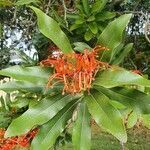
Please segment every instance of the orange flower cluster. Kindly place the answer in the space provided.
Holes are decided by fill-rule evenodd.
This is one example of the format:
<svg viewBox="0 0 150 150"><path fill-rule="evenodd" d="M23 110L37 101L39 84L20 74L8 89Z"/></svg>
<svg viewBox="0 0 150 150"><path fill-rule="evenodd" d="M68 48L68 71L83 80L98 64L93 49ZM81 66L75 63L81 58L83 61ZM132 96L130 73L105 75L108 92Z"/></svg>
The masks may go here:
<svg viewBox="0 0 150 150"><path fill-rule="evenodd" d="M57 57L54 55L48 57L48 59L42 61L41 64L43 66L54 67L55 71L55 73L51 76L49 78L48 82L47 87L53 87L53 85L59 82L65 83L64 84L64 86L62 94L66 93L64 92L71 93L78 93L82 91L83 90L89 90L91 86L91 82L93 81L96 74L99 69L103 69L109 66L107 63L99 61L95 58L98 56L98 52L104 50L108 50L107 48L100 46L96 46L95 48L91 50L86 49L85 48L84 53L74 53L65 55L65 54L58 53ZM52 80L54 79L58 79L56 83L52 84Z"/></svg>
<svg viewBox="0 0 150 150"><path fill-rule="evenodd" d="M38 131L38 129L35 129L26 134L21 136L17 136L9 138L4 138L5 131L4 129L0 129L0 150L12 150L18 146L20 147L24 147L25 148L29 146L31 140L34 138Z"/></svg>

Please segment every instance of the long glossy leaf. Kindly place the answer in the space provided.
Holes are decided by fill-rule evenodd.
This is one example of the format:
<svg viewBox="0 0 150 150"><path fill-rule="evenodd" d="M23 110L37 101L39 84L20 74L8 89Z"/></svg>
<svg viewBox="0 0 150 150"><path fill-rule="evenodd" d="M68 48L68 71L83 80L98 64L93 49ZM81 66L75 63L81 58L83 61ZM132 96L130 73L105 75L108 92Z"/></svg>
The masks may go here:
<svg viewBox="0 0 150 150"><path fill-rule="evenodd" d="M103 87L97 86L93 87L100 91L106 95L112 100L113 100L117 101L121 103L129 109L136 111L138 113L143 113L145 114L150 113L150 95L148 95L137 90L133 89L123 88L118 88L120 87L116 88L108 89Z"/></svg>
<svg viewBox="0 0 150 150"><path fill-rule="evenodd" d="M12 121L12 122L8 128L6 132L6 137L14 136L23 134L31 130L34 126L41 125L45 123L51 119L53 117L65 106L71 101L74 99L75 99L79 96L65 95L67 96L58 95L57 96L53 96L42 100L36 105L33 105L35 106L29 108L26 112L16 119Z"/></svg>
<svg viewBox="0 0 150 150"><path fill-rule="evenodd" d="M57 22L53 19L47 15L39 9L35 7L31 6L29 7L32 8L36 14L37 16L37 20L39 29L41 33L45 35L45 36L53 41L60 49L64 53L72 53L73 51L71 46L69 40L65 34L61 29Z"/></svg>
<svg viewBox="0 0 150 150"><path fill-rule="evenodd" d="M28 82L22 81L11 81L0 85L0 90L2 90L6 92L10 92L18 90L21 91L36 92L40 93L45 91L42 91L45 89L46 83L45 85L43 84L36 84Z"/></svg>
<svg viewBox="0 0 150 150"><path fill-rule="evenodd" d="M74 126L73 131L73 141L74 149L77 150L90 150L91 144L91 137L90 120L90 115L87 108L86 103L81 103L79 108L78 109L78 114L77 119Z"/></svg>
<svg viewBox="0 0 150 150"><path fill-rule="evenodd" d="M68 120L72 117L72 114L79 100L73 100L64 107L60 112L55 115L55 117L50 120L50 121L43 125L42 126L39 132L35 138L34 139L31 146L32 148L32 150L47 150L53 146L55 142L56 139L64 129Z"/></svg>
<svg viewBox="0 0 150 150"><path fill-rule="evenodd" d="M106 70L102 71L97 74L96 79L93 84L95 85L99 85L107 88L110 88L118 86L129 85L137 85L146 87L150 87L150 80L146 79L139 75L131 72L119 67L113 67L112 65L112 67Z"/></svg>
<svg viewBox="0 0 150 150"><path fill-rule="evenodd" d="M123 15L113 21L109 23L107 27L105 28L101 34L98 39L98 42L97 43L106 47L110 49L110 50L106 52L105 50L104 54L104 58L105 56L109 62L111 55L111 54L116 47L119 46L122 41L122 38L123 32L129 21L132 15L130 14L126 14L124 15Z"/></svg>
<svg viewBox="0 0 150 150"><path fill-rule="evenodd" d="M52 73L52 70L49 68L45 68L38 66L30 67L14 66L13 67L5 68L7 69L0 70L0 75L8 76L13 78L17 80L26 81L27 81L35 83L46 83L50 74Z"/></svg>
<svg viewBox="0 0 150 150"><path fill-rule="evenodd" d="M119 111L109 103L109 98L100 92L99 92L95 90L93 92L92 90L90 95L86 95L85 98L84 98L87 104L89 111L99 126L100 126L117 138L119 140L124 143L127 141L127 136L123 122L122 117Z"/></svg>

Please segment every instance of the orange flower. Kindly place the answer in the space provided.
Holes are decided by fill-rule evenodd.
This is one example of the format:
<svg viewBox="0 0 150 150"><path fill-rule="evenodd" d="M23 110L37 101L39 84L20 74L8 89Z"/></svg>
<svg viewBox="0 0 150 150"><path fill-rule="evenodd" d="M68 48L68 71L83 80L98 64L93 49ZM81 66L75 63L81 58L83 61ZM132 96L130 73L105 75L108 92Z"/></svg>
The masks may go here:
<svg viewBox="0 0 150 150"><path fill-rule="evenodd" d="M78 93L82 91L83 90L88 90L91 88L91 84L96 74L99 69L104 69L110 66L107 63L99 61L95 58L98 56L98 52L104 50L108 50L107 48L100 46L96 46L95 48L90 51L91 50L86 49L85 48L84 53L80 53L66 54L68 55L62 54L60 53L57 57L49 56L48 59L42 61L41 64L43 66L54 67L55 73L51 76L50 76L48 80L47 87L53 87L52 81L54 79L58 79L57 83L60 82L64 83L64 86L62 94L66 93L64 92L71 93Z"/></svg>
<svg viewBox="0 0 150 150"><path fill-rule="evenodd" d="M30 143L30 139L31 140L34 138L38 131L38 129L35 129L26 134L21 136L17 136L9 138L4 138L5 131L4 129L0 129L0 150L12 150L17 146L24 147L28 147Z"/></svg>

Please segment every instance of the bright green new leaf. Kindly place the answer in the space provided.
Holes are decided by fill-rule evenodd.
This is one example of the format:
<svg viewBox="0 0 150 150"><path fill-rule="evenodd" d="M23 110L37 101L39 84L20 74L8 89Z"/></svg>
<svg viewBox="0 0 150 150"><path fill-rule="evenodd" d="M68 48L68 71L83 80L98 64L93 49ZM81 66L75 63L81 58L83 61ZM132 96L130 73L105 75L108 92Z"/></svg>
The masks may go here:
<svg viewBox="0 0 150 150"><path fill-rule="evenodd" d="M50 121L43 125L42 125L40 130L36 137L33 139L32 144L31 146L32 150L48 150L54 145L55 141L60 134L61 133L62 133L67 123L67 122L71 117L74 110L76 106L79 101L80 100L74 100L69 103L53 117Z"/></svg>
<svg viewBox="0 0 150 150"><path fill-rule="evenodd" d="M96 22L90 22L88 25L92 33L95 34L98 32L98 28Z"/></svg>
<svg viewBox="0 0 150 150"><path fill-rule="evenodd" d="M32 9L33 9L37 16L37 21L40 32L45 35L45 36L53 41L60 50L62 50L63 53L72 53L73 51L71 46L69 40L65 34L61 29L57 22L53 19L47 15L39 9L35 7L31 6L29 7Z"/></svg>
<svg viewBox="0 0 150 150"><path fill-rule="evenodd" d="M63 96L60 94L61 95L53 96L49 97L42 100L36 105L33 105L35 106L29 108L26 112L21 115L21 116L14 120L12 122L8 128L5 135L7 137L9 137L24 134L31 130L34 127L38 125L41 125L45 123L55 116L58 112L70 102L74 99L76 99L78 96L67 95Z"/></svg>
<svg viewBox="0 0 150 150"><path fill-rule="evenodd" d="M19 0L14 4L19 6L20 5L26 5L32 3L36 3L40 1L38 0Z"/></svg>
<svg viewBox="0 0 150 150"><path fill-rule="evenodd" d="M84 35L85 40L88 41L92 39L93 37L93 33L89 30L87 30Z"/></svg>
<svg viewBox="0 0 150 150"><path fill-rule="evenodd" d="M110 60L111 54L116 47L119 46L122 41L122 36L126 26L127 26L128 23L132 15L130 14L126 14L124 15L123 15L113 21L109 23L105 29L103 31L99 37L98 40L97 44L103 45L104 46L110 49L110 50L106 52L106 50L104 53L105 57L109 60Z"/></svg>
<svg viewBox="0 0 150 150"><path fill-rule="evenodd" d="M17 80L26 81L33 83L46 83L50 74L51 74L52 70L50 68L46 68L38 66L30 67L14 66L13 67L5 68L7 69L0 70L0 75L8 76Z"/></svg>
<svg viewBox="0 0 150 150"><path fill-rule="evenodd" d="M77 119L73 128L73 136L72 134L74 149L77 150L90 150L91 144L91 134L90 119L90 115L87 108L86 103L81 103L78 109L78 112Z"/></svg>
<svg viewBox="0 0 150 150"><path fill-rule="evenodd" d="M104 86L102 87L110 88L118 86L131 85L137 85L141 86L150 87L150 80L146 79L139 75L131 72L132 71L128 71L122 68L115 66L114 67L112 66L111 68L103 71L100 71L97 75L95 81L92 83L95 85Z"/></svg>
<svg viewBox="0 0 150 150"><path fill-rule="evenodd" d="M124 143L127 141L127 136L123 122L122 117L119 111L109 103L109 98L100 92L96 91L90 91L91 94L90 95L86 95L84 99L86 101L89 111L99 126L106 130L106 131L110 133L114 136L119 140Z"/></svg>

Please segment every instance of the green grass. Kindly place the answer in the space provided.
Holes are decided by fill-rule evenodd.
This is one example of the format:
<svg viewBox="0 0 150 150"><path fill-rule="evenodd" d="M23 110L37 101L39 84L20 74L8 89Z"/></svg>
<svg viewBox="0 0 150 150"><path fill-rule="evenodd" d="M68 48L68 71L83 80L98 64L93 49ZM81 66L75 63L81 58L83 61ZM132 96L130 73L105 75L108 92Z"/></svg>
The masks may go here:
<svg viewBox="0 0 150 150"><path fill-rule="evenodd" d="M135 128L128 130L128 141L125 145L125 150L150 150L150 130L147 129L142 127L139 128L135 127ZM91 150L121 150L121 146L120 142L111 135L101 131L97 126L93 126L92 129L93 134L92 135L92 146ZM73 150L72 146L73 145L69 144L63 147L62 149L62 147L58 150Z"/></svg>

